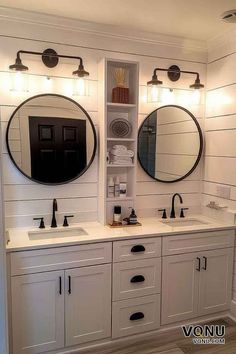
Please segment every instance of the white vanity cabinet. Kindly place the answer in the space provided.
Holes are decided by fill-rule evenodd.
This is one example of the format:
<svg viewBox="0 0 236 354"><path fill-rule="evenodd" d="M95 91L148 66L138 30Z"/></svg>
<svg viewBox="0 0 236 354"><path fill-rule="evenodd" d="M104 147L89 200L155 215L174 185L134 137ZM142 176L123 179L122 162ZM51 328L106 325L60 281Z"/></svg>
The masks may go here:
<svg viewBox="0 0 236 354"><path fill-rule="evenodd" d="M12 293L12 317L13 353L18 354L23 353L28 354L45 352L65 346L64 345L64 271L54 271L45 273L32 274L13 277L11 281Z"/></svg>
<svg viewBox="0 0 236 354"><path fill-rule="evenodd" d="M109 337L111 336L111 265L107 264L105 265L94 266L69 270L65 271L65 281L67 284L67 289L65 289L65 345L70 346Z"/></svg>
<svg viewBox="0 0 236 354"><path fill-rule="evenodd" d="M160 326L160 303L161 281L161 237L155 237L153 238L144 238L119 241L113 243L113 282L112 325L112 338L119 338L125 336L136 334L158 329Z"/></svg>
<svg viewBox="0 0 236 354"><path fill-rule="evenodd" d="M234 232L230 231L224 233L220 232L196 234L180 236L176 236L175 241L172 237L173 245L170 239L164 238L163 243L164 254L172 254L174 249L180 254L163 256L162 267L162 324L168 324L200 316L227 310L230 306L232 282L233 256ZM186 243L182 241L188 237L188 249L193 250L200 250L202 251L187 253ZM219 244L229 246L226 248L219 248ZM184 245L185 253L183 253L183 249L180 245ZM206 244L203 247L202 243Z"/></svg>
<svg viewBox="0 0 236 354"><path fill-rule="evenodd" d="M70 259L70 248L50 249L51 254L55 251L57 262L57 267L63 269L56 271L48 271L40 272L40 265L37 273L11 276L12 311L13 354L31 354L42 353L68 346L72 346L100 339L111 337L111 264L105 262L111 262L111 243L104 243L104 250L103 264L94 265L96 262L94 256L98 245L87 245L85 249L87 264L90 256L91 266L63 270L65 263L65 255L68 251L68 259ZM20 269L24 268L24 258L30 257L31 268L35 271L33 259L38 262L39 251L43 254L44 250L19 252L10 254L14 265L19 263L19 270L13 267L12 271L18 274ZM81 250L81 260L85 257ZM102 262L98 256L97 263ZM50 264L55 268L55 262ZM42 269L45 269L45 264L42 264ZM26 266L27 274L30 268ZM98 247L102 249L102 243ZM50 250L45 250L47 254ZM62 257L60 262L60 252Z"/></svg>

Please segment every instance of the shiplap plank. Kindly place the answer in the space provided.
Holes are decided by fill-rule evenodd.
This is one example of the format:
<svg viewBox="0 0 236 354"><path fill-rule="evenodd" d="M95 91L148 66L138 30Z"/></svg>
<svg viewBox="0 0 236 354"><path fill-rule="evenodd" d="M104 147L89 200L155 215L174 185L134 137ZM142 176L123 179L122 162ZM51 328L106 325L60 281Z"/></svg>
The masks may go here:
<svg viewBox="0 0 236 354"><path fill-rule="evenodd" d="M207 93L206 104L206 117L210 117L226 115L235 114L236 112L236 102L235 98L236 92L236 84L232 85L213 90Z"/></svg>
<svg viewBox="0 0 236 354"><path fill-rule="evenodd" d="M206 137L205 142L206 142L205 147L205 155L207 156L232 157L236 157L236 130L227 130L225 131L218 131L206 132L205 137Z"/></svg>
<svg viewBox="0 0 236 354"><path fill-rule="evenodd" d="M137 169L137 182L151 182L156 181L150 177L142 168L140 165L141 164L138 164ZM188 176L185 180L186 181L192 180L196 181L200 181L201 179L201 168L202 162L201 160L199 164L196 168L192 173L192 174Z"/></svg>
<svg viewBox="0 0 236 354"><path fill-rule="evenodd" d="M234 185L235 183L236 160L236 158L222 157L206 157L205 160L205 167L204 180L220 183Z"/></svg>
<svg viewBox="0 0 236 354"><path fill-rule="evenodd" d="M56 186L51 186L35 184L31 185L4 185L4 197L5 201L38 200L48 199L48 195L51 198L57 198L63 199L68 198L72 198L97 197L97 183L85 183L71 184L72 183L64 185Z"/></svg>
<svg viewBox="0 0 236 354"><path fill-rule="evenodd" d="M52 210L52 202L51 197L47 200L17 201L5 201L5 212L6 216L13 216L41 214L50 214ZM66 199L62 199L58 200L58 211L66 213L81 212L93 212L97 210L97 198L68 198Z"/></svg>
<svg viewBox="0 0 236 354"><path fill-rule="evenodd" d="M177 183L169 184L162 183L155 181L152 181L148 182L138 182L137 185L137 194L138 196L149 195L155 195L172 194L177 192L180 193L200 193L200 183L197 181L181 181Z"/></svg>
<svg viewBox="0 0 236 354"><path fill-rule="evenodd" d="M234 115L227 116L223 116L211 118L206 119L205 122L205 131L209 131L226 130L236 129L236 114L232 114Z"/></svg>
<svg viewBox="0 0 236 354"><path fill-rule="evenodd" d="M236 53L233 53L229 56L227 56L221 59L209 64L207 70L208 78L207 83L208 89L213 89L220 86L225 86L233 83L236 82L236 74L235 67Z"/></svg>

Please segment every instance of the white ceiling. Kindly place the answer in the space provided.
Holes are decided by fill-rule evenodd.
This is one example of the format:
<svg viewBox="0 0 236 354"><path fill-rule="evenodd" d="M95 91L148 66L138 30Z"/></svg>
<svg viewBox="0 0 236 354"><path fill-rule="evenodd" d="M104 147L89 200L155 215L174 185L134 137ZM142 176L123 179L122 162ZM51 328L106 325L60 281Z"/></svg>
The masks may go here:
<svg viewBox="0 0 236 354"><path fill-rule="evenodd" d="M223 23L219 18L222 12L236 8L236 0L42 0L38 1L32 0L0 0L0 6L7 7L65 17L98 23L118 26L122 29L144 31L201 40L207 40L219 35L232 29L236 28L236 24L231 24Z"/></svg>

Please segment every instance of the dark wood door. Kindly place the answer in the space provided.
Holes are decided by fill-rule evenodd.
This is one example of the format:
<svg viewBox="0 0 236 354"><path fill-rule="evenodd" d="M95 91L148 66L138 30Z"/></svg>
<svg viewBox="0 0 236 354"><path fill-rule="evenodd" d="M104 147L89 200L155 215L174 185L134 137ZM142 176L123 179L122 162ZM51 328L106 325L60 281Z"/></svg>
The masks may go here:
<svg viewBox="0 0 236 354"><path fill-rule="evenodd" d="M63 118L29 116L30 145L31 155L31 175L33 179L46 183L61 183L73 179L86 167L87 161L86 136L86 120Z"/></svg>

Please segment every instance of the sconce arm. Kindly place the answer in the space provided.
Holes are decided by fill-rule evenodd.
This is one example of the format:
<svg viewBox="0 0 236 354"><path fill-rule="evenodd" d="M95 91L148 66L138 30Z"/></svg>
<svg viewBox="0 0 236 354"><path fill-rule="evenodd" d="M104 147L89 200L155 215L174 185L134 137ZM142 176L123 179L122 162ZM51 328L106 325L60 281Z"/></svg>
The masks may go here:
<svg viewBox="0 0 236 354"><path fill-rule="evenodd" d="M76 59L80 61L80 66L83 66L83 59L79 56L73 56L57 54L55 51L56 54L50 53L51 54L47 54L43 52L29 51L23 50L19 50L17 53L17 59L20 59L20 55L23 54L36 55L43 56L47 56L45 55L55 58L63 58L72 59Z"/></svg>

